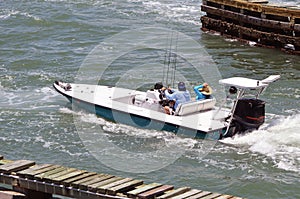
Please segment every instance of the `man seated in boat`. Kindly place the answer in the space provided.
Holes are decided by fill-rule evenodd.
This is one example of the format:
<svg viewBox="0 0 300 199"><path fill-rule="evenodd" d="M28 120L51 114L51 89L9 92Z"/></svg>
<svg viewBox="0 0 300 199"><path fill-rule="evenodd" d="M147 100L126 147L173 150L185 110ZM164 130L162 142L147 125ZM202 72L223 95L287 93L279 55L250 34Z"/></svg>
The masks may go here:
<svg viewBox="0 0 300 199"><path fill-rule="evenodd" d="M212 90L210 86L209 87L208 83L204 83L200 85L194 87L194 90L196 94L196 100L210 99L211 98Z"/></svg>
<svg viewBox="0 0 300 199"><path fill-rule="evenodd" d="M160 100L163 100L165 98L164 91L161 89L164 87L162 82L159 82L155 83L154 87L154 91L156 91L160 94L159 95Z"/></svg>
<svg viewBox="0 0 300 199"><path fill-rule="evenodd" d="M169 105L164 107L165 112L168 114L173 114L179 104L182 103L191 101L191 97L189 91L187 90L185 85L184 82L179 82L178 85L178 90L173 89L169 88L167 90L164 86L162 89L163 90L166 97L169 101ZM170 91L172 92L169 92Z"/></svg>

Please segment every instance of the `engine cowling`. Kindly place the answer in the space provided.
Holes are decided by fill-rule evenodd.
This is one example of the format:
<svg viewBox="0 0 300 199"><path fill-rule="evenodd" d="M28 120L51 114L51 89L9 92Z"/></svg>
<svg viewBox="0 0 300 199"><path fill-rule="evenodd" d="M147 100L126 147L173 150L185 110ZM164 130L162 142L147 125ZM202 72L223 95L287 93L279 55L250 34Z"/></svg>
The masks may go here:
<svg viewBox="0 0 300 199"><path fill-rule="evenodd" d="M232 123L235 127L234 134L237 133L241 133L257 129L264 123L265 119L265 103L263 100L257 99L251 99L243 98L238 101L236 107L234 114Z"/></svg>

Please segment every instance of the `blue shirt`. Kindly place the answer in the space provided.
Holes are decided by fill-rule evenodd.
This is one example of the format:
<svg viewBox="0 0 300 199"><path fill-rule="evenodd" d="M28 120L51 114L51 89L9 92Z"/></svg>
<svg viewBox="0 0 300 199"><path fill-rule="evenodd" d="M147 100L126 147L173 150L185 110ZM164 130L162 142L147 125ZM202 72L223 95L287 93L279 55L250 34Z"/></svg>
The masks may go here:
<svg viewBox="0 0 300 199"><path fill-rule="evenodd" d="M166 89L165 91L165 95L167 99L171 100L175 100L174 110L175 109L176 111L177 106L181 103L182 103L186 102L191 101L191 97L189 92L188 90L184 91L173 90L172 88L173 93L171 95Z"/></svg>
<svg viewBox="0 0 300 199"><path fill-rule="evenodd" d="M204 87L202 86L204 85L198 85L200 86L196 86L195 85L194 90L196 94L196 100L198 100L209 99L210 97L210 95L205 95L198 90Z"/></svg>

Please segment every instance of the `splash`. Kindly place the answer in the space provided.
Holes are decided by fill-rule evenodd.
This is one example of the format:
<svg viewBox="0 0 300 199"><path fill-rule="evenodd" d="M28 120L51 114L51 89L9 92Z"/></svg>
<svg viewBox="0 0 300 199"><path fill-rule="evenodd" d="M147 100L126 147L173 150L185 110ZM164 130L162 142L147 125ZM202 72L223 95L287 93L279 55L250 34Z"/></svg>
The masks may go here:
<svg viewBox="0 0 300 199"><path fill-rule="evenodd" d="M5 20L10 18L12 17L19 16L24 18L28 18L31 19L31 18L37 21L39 21L42 19L38 17L30 14L26 12L21 12L17 10L13 10L5 9L4 10L0 10L0 19L1 19Z"/></svg>
<svg viewBox="0 0 300 199"><path fill-rule="evenodd" d="M149 0L145 1L141 1L145 7L145 9L150 11L151 12L155 12L159 14L165 18L174 20L180 22L187 23L195 25L200 25L199 15L200 9L200 2L199 5L198 5L193 2L189 2L185 1L184 2L180 1L157 0L156 0Z"/></svg>
<svg viewBox="0 0 300 199"><path fill-rule="evenodd" d="M121 134L137 138L153 138L158 140L160 139L164 140L166 144L182 145L186 147L187 148L192 148L197 142L197 141L191 138L184 138L177 136L173 133L164 131L151 130L147 129L142 129L130 126L123 124L111 122L99 117L94 114L89 113L82 111L74 111L68 108L62 108L61 107L60 112L68 114L72 114L77 117L83 122L88 123L89 128L94 128L98 125L100 125L104 131L109 133L112 136Z"/></svg>
<svg viewBox="0 0 300 199"><path fill-rule="evenodd" d="M227 138L222 142L229 144L246 147L252 152L259 153L263 154L271 158L276 167L287 171L291 171L300 172L300 114L298 114L291 116L285 117L281 117L272 122L271 126L264 128L266 129L256 131L243 136L237 136L233 138Z"/></svg>

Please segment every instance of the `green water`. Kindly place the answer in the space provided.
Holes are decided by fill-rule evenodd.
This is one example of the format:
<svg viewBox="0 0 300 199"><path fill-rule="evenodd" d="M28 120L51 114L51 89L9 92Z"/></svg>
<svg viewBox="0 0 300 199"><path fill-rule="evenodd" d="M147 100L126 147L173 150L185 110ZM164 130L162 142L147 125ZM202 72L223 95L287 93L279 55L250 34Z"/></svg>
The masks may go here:
<svg viewBox="0 0 300 199"><path fill-rule="evenodd" d="M8 159L27 159L34 160L38 163L50 163L141 179L147 182L155 182L171 184L177 187L188 186L199 189L257 199L266 198L300 198L299 184L300 162L299 101L300 57L286 54L278 50L258 48L232 40L227 40L217 35L200 32L201 1L185 0L170 1L166 0L74 1L58 1L0 1L0 108L0 153ZM81 110L72 110L72 105L52 89L52 83L56 80L74 81L86 58L94 48L116 35L125 31L133 32L144 27L154 27L175 30L195 40L203 48L199 55L201 59L204 51L210 55L222 77L240 76L261 79L273 74L281 74L281 79L269 87L262 97L267 101L267 122L261 129L251 134L217 143L206 143L202 141L175 136L165 132L144 130L111 123L103 120ZM185 146L185 151L177 158L175 151L164 157L167 159L174 156L174 161L159 169L144 173L127 172L128 163L125 155L117 161L119 170L114 169L116 165L110 166L96 159L84 144L78 132L78 120L88 132L95 136L96 141L103 133L112 142L129 151L139 151L138 156L144 151L154 151L165 144ZM136 50L115 58L113 63L107 63L110 67L105 76L101 78L99 83L108 84L115 84L129 67L138 68L152 63L161 65L164 58L161 50L146 49ZM146 70L147 75L136 76L132 79L142 88L151 85L151 76L155 81L157 76L161 75L161 70ZM182 72L193 84L200 81L198 76L186 68ZM144 159L142 154L140 160L147 170L150 159ZM203 156L203 145L214 146ZM144 41L151 43L154 39L147 33ZM128 43L137 45L135 34ZM105 149L98 150L100 154L111 151ZM91 70L90 77L97 77ZM105 47L102 52L110 52Z"/></svg>

